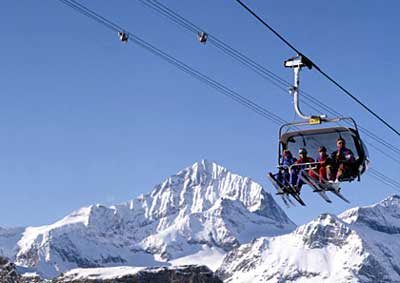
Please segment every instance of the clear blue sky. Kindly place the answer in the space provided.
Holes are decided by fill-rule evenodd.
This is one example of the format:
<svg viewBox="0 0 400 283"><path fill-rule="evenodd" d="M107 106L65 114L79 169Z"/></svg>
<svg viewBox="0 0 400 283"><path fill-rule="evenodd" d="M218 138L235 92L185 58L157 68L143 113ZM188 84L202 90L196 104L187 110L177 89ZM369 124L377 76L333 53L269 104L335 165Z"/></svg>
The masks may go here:
<svg viewBox="0 0 400 283"><path fill-rule="evenodd" d="M203 158L215 161L236 173L250 177L264 185L267 191L274 192L264 177L266 172L275 168L278 126L222 96L212 89L137 46L120 44L115 34L57 1L8 1L2 1L0 32L1 36L0 85L1 100L0 121L0 226L40 225L50 223L81 207L95 203L110 205L128 200L149 191L166 177ZM315 0L295 5L293 1L249 1L249 5L300 49L365 102L399 128L398 107L400 103L399 68L400 40L398 36L400 2L396 1L347 1L323 2ZM145 7L137 1L102 1L81 1L86 5L123 26L139 36L288 120L294 119L290 97L209 45L201 46L191 34ZM211 33L288 80L292 81L292 73L282 67L283 61L295 54L275 38L233 1L172 1L161 1ZM331 206L309 192L304 193L307 208L292 208L285 211L296 222L301 224L324 212L338 213L350 207L376 202L395 192L367 175L361 182L345 186L345 193L352 202L350 206L335 198ZM400 139L386 129L314 71L303 71L302 86L315 96L344 113L354 117L362 125L400 147ZM398 180L399 166L370 147L372 166Z"/></svg>

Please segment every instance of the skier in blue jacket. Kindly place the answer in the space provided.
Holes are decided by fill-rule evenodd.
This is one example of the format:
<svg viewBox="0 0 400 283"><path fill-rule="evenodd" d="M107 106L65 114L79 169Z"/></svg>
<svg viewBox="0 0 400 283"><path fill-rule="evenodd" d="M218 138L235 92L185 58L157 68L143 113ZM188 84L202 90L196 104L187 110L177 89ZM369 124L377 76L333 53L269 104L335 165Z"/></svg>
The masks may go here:
<svg viewBox="0 0 400 283"><path fill-rule="evenodd" d="M294 164L296 160L292 155L291 151L287 149L283 151L281 165L278 172L279 173L273 174L273 177L277 182L281 188L288 186L289 186L289 182L290 176L289 167Z"/></svg>

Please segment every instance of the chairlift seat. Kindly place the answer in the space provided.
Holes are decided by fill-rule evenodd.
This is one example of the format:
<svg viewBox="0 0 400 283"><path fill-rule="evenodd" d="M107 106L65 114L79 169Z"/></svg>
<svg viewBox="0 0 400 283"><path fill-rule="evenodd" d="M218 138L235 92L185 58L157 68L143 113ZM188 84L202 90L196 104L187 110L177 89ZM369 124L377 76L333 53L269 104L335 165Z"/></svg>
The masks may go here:
<svg viewBox="0 0 400 283"><path fill-rule="evenodd" d="M344 182L350 182L354 180L364 173L367 167L368 158L366 149L358 134L357 127L353 128L340 126L334 127L314 128L310 129L289 131L282 134L280 130L279 145L279 164L281 164L281 152L287 149L291 151L294 156L296 156L299 149L302 148L306 148L308 152L308 156L313 157L315 160L318 156L318 147L322 145L327 148L327 154L330 156L336 149L336 142L337 138L343 138L346 142L346 147L350 149L353 152L355 160L352 170L351 176L346 176L341 180Z"/></svg>

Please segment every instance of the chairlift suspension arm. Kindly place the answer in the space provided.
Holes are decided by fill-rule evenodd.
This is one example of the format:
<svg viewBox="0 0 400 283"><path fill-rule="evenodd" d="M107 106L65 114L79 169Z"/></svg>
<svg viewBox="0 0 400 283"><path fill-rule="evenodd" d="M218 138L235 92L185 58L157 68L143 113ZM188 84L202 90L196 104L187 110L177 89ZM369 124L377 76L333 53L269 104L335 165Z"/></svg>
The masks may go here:
<svg viewBox="0 0 400 283"><path fill-rule="evenodd" d="M301 54L297 56L289 59L284 62L284 66L288 68L292 68L294 72L294 84L293 88L290 89L290 93L293 95L293 99L295 111L298 116L302 119L306 120L310 120L313 118L326 118L326 115L310 116L305 115L301 110L299 105L300 99L299 100L300 93L299 89L300 83L300 73L301 69L305 66L311 69L313 65L311 61L306 57L305 56Z"/></svg>
<svg viewBox="0 0 400 283"><path fill-rule="evenodd" d="M297 66L295 67L294 68L294 86L292 90L295 111L298 116L303 119L308 120L312 117L310 116L308 116L302 113L302 112L299 105L299 94L300 76L301 66Z"/></svg>

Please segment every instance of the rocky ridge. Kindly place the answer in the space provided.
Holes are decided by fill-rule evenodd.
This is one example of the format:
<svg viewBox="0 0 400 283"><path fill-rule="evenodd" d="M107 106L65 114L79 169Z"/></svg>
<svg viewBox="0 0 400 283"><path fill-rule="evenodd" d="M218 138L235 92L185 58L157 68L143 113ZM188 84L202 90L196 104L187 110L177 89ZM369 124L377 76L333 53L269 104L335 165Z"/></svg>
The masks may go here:
<svg viewBox="0 0 400 283"><path fill-rule="evenodd" d="M152 283L157 282L192 283L222 283L222 281L208 268L204 266L189 265L187 266L183 266L171 268L167 267L155 268L144 268L135 270L132 268L108 268L104 270L100 269L86 270L72 270L61 276L51 281L51 283L129 283Z"/></svg>

